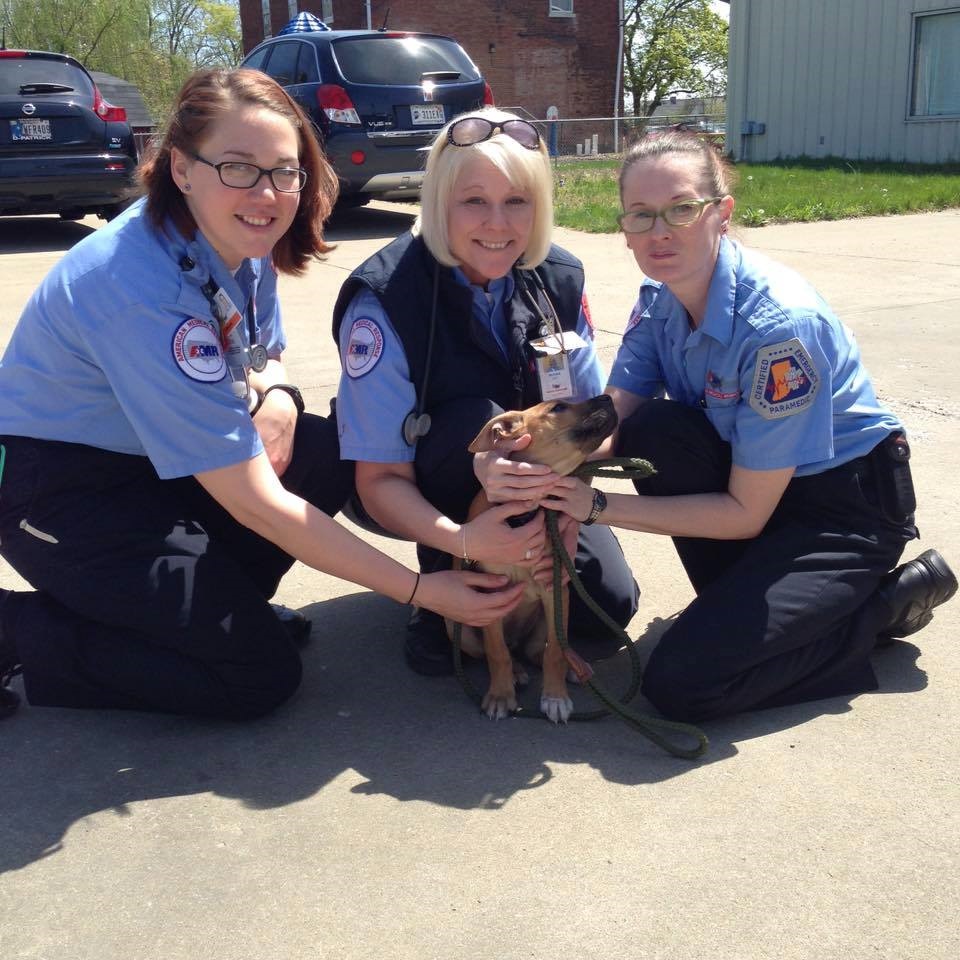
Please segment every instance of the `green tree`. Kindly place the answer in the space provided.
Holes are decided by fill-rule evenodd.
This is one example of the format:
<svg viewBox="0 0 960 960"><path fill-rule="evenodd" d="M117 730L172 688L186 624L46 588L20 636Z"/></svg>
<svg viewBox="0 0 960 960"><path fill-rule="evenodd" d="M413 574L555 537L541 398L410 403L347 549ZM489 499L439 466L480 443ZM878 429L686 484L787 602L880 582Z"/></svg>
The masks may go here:
<svg viewBox="0 0 960 960"><path fill-rule="evenodd" d="M719 96L725 92L728 36L727 22L711 10L709 0L624 0L624 90L636 116L650 116L657 107L675 93L692 96Z"/></svg>
<svg viewBox="0 0 960 960"><path fill-rule="evenodd" d="M176 93L185 78L198 67L235 66L242 54L237 0L55 0L0 0L0 15L8 47L57 51L72 55L90 69L103 71L130 81L138 87L155 119L163 120Z"/></svg>

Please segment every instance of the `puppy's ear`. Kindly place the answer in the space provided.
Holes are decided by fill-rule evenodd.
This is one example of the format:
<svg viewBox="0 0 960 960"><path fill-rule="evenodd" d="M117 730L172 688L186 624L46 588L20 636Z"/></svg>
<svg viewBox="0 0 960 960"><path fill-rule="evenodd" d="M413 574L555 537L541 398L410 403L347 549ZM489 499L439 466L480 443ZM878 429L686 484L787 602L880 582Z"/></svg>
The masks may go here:
<svg viewBox="0 0 960 960"><path fill-rule="evenodd" d="M518 412L507 412L496 417L489 421L468 447L468 451L472 453L484 452L495 449L500 442L522 435L524 427L523 417Z"/></svg>

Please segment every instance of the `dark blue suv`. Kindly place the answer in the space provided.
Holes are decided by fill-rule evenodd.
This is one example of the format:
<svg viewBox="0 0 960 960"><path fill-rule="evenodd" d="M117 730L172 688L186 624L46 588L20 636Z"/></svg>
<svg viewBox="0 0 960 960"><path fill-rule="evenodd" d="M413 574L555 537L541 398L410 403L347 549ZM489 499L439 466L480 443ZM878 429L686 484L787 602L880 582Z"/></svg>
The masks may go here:
<svg viewBox="0 0 960 960"><path fill-rule="evenodd" d="M86 69L76 59L61 53L0 49L0 215L58 213L65 219L76 219L93 212L108 220L120 211L128 200L137 161L133 134L124 109L106 102Z"/></svg>
<svg viewBox="0 0 960 960"><path fill-rule="evenodd" d="M341 196L346 203L362 203L372 198L418 197L427 153L438 129L455 115L493 102L490 90L474 63L456 41L446 36L402 32L325 30L276 36L255 47L240 65L263 71L277 80L313 119L324 152L340 180Z"/></svg>

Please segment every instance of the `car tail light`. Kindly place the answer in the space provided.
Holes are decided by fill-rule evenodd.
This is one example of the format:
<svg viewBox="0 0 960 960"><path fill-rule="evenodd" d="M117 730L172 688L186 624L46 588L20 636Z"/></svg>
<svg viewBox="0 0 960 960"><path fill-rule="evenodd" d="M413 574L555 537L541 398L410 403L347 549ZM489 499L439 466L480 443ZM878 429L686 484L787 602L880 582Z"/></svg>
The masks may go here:
<svg viewBox="0 0 960 960"><path fill-rule="evenodd" d="M0 58L22 58L26 56L25 51L1 49L0 52Z"/></svg>
<svg viewBox="0 0 960 960"><path fill-rule="evenodd" d="M323 84L317 88L317 101L320 108L330 121L347 124L360 125L361 122L357 111L345 89L338 85L330 84Z"/></svg>
<svg viewBox="0 0 960 960"><path fill-rule="evenodd" d="M489 84L484 80L484 89L483 102L484 106L495 106L492 90Z"/></svg>
<svg viewBox="0 0 960 960"><path fill-rule="evenodd" d="M125 108L116 106L104 100L98 88L94 85L94 101L93 108L99 117L105 121L122 122L126 122L127 116Z"/></svg>
<svg viewBox="0 0 960 960"><path fill-rule="evenodd" d="M354 150L350 156L351 162L356 165L362 165L366 159L366 155L364 151L360 150Z"/></svg>

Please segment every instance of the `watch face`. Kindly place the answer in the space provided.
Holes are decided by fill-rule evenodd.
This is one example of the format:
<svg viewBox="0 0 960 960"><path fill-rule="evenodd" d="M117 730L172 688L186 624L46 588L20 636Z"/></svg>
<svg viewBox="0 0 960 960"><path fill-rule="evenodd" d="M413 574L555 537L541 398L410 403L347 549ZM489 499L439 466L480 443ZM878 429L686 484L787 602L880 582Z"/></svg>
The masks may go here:
<svg viewBox="0 0 960 960"><path fill-rule="evenodd" d="M256 372L262 372L267 365L268 359L267 349L261 344L254 344L250 349L250 358L251 368Z"/></svg>

